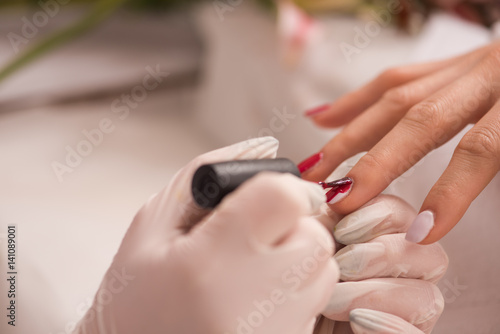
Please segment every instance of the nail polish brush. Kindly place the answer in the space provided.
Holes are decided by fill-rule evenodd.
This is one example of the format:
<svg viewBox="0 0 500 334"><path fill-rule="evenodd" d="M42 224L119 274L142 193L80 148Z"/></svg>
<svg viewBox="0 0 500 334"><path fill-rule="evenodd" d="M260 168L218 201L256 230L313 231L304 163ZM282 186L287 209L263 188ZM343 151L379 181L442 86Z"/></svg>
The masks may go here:
<svg viewBox="0 0 500 334"><path fill-rule="evenodd" d="M282 173L289 173L298 177L302 176L296 164L290 160L285 158L279 158L277 159L238 160L207 164L199 167L195 173L192 180L192 194L196 202L200 207L207 208L214 208L221 202L224 197L236 189L243 183L260 172L266 171ZM335 181L327 182L318 182L322 187L329 190L326 194L326 201L329 202L338 194L347 192L352 184L352 179L346 177Z"/></svg>

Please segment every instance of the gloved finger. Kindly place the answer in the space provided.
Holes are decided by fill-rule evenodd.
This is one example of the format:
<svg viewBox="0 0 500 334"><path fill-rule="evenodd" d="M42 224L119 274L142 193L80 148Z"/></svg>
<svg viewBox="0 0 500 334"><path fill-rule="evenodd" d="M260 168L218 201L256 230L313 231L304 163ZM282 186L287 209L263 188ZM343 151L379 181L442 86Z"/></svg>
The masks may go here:
<svg viewBox="0 0 500 334"><path fill-rule="evenodd" d="M375 198L356 211L346 216L335 226L334 235L336 240L342 244L348 245L365 242L381 235L395 233L406 232L416 216L416 210L410 205L399 197L388 195L380 195Z"/></svg>
<svg viewBox="0 0 500 334"><path fill-rule="evenodd" d="M192 177L197 168L204 164L221 161L232 160L255 159L275 158L277 151L279 142L273 137L263 137L252 139L206 153L197 157L176 174L170 184L157 194L150 199L139 211L134 221L140 221L154 227L155 234L161 236L163 242L165 237L169 239L184 233L185 229L196 223L204 216L208 213L208 210L202 209L197 206L192 198L191 189L191 185ZM136 229L135 224L132 224L131 229Z"/></svg>
<svg viewBox="0 0 500 334"><path fill-rule="evenodd" d="M369 279L358 282L342 282L337 285L326 308L321 313L332 320L345 321L349 321L349 314L353 309L360 308L366 308L381 311L395 315L409 322L421 330L425 333L430 333L444 307L444 298L435 284L426 281L413 279L387 278L379 278L375 279Z"/></svg>
<svg viewBox="0 0 500 334"><path fill-rule="evenodd" d="M246 182L235 191L224 198L208 221L198 228L209 228L223 234L228 229L228 225L238 225L238 229L245 230L247 239L266 245L274 245L286 237L297 225L299 218L310 215L316 212L324 201L324 191L319 185L302 180L290 174L282 174L263 172Z"/></svg>
<svg viewBox="0 0 500 334"><path fill-rule="evenodd" d="M369 309L355 309L350 312L350 324L354 334L402 334L400 333L409 334L425 334L422 331L401 318L391 314Z"/></svg>
<svg viewBox="0 0 500 334"><path fill-rule="evenodd" d="M337 264L332 258L333 243L328 233L320 223L309 217L305 217L300 220L297 226L290 235L274 247L272 254L269 250L265 253L267 258L279 256L281 261L272 261L271 266L260 265L260 270L269 275L273 275L275 279L267 279L266 287L271 286L277 288L283 292L286 305L290 311L286 313L275 312L272 316L275 323L285 323L294 318L297 334L312 332L315 318L327 304L339 279L339 272ZM279 327L268 333L279 333ZM306 304L313 307L304 307ZM300 319L306 319L302 323ZM304 327L309 328L304 331Z"/></svg>
<svg viewBox="0 0 500 334"><path fill-rule="evenodd" d="M325 199L321 187L290 175L270 173L261 173L244 184L228 196L223 201L203 223L197 226L188 234L177 239L176 251L185 255L197 249L199 254L210 254L210 264L193 263L189 267L203 273L205 279L221 276L220 271L224 269L227 273L217 280L223 291L212 291L211 299L223 295L227 304L238 305L244 302L236 295L227 296L227 291L256 290L251 294L272 296L274 290L280 293L279 302L269 303L270 297L266 300L268 319L266 328L273 332L270 326L286 323L292 316L296 321L296 328L304 332L316 315L324 308L338 280L338 268L333 258L333 240L327 230L317 221L308 215L316 209ZM229 278L235 273L245 278L237 281ZM255 306L250 305L249 314ZM243 309L249 305L239 305ZM227 263L233 264L227 269ZM280 332L278 326L274 332ZM258 305L262 304L259 296Z"/></svg>
<svg viewBox="0 0 500 334"><path fill-rule="evenodd" d="M333 234L335 227L342 218L342 216L336 213L331 210L328 205L324 204L320 207L320 212L313 217L322 224L329 232L333 239ZM340 249L343 245L338 242L334 238L335 249Z"/></svg>
<svg viewBox="0 0 500 334"><path fill-rule="evenodd" d="M357 281L370 278L376 278L393 277L421 279L435 283L443 276L446 271L448 264L448 257L440 244L436 243L426 246L417 245L406 241L404 233L400 233L380 236L366 243L355 244L347 246L338 251L334 256L338 263L343 281Z"/></svg>
<svg viewBox="0 0 500 334"><path fill-rule="evenodd" d="M281 276L284 282L289 282L294 287L289 290L299 292L303 295L299 299L301 303L309 304L307 301L311 299L311 303L317 303L318 299L325 306L334 286L338 281L339 271L336 261L332 258L334 251L333 239L326 229L316 220L311 217L303 217L299 221L296 227L294 227L292 232L279 242L274 248L275 252L282 254L288 253L294 255L287 260L282 261L285 269ZM318 280L324 283L318 284Z"/></svg>
<svg viewBox="0 0 500 334"><path fill-rule="evenodd" d="M460 141L447 168L428 194L423 204L419 215L408 232L406 240L428 244L438 241L450 231L460 220L470 205L496 175L500 169L500 100L495 105Z"/></svg>
<svg viewBox="0 0 500 334"><path fill-rule="evenodd" d="M315 319L326 306L338 282L339 274L338 266L334 260L330 258L325 260L323 266L316 269L310 277L306 278L297 291L288 291L287 298L291 303L295 305L294 309L297 314L288 314L284 315L283 321L290 321L290 319L299 319L306 311L308 318ZM308 274L308 270L312 270L311 265L313 262L309 260L302 261L299 266L291 267L289 270L295 271L302 266L303 273ZM305 309L303 305L315 305L314 309ZM296 274L296 279L300 277Z"/></svg>
<svg viewBox="0 0 500 334"><path fill-rule="evenodd" d="M338 127L349 122L362 113L379 100L387 90L427 75L447 66L457 61L459 57L428 63L414 65L398 68L393 68L382 73L378 77L361 88L342 97L330 105L326 105L306 111L305 115L311 118L318 126L327 127Z"/></svg>

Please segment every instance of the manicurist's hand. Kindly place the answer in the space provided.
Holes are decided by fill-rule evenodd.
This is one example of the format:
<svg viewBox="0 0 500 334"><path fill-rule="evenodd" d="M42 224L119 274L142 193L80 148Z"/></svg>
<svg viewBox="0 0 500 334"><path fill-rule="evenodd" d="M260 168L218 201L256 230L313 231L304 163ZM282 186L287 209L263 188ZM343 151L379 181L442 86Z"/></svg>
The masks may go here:
<svg viewBox="0 0 500 334"><path fill-rule="evenodd" d="M346 158L362 151L369 151L347 175L354 180L352 191L334 206L335 211L345 214L354 211L376 196L394 180L434 149L444 144L469 124L475 124L459 143L447 168L428 194L417 216L406 236L407 240L424 244L432 243L442 238L462 217L471 203L499 171L500 161L500 43L495 43L465 55L447 60L392 69L387 71L360 89L341 98L333 104L317 108L306 113L317 125L324 127L335 127L346 125L341 132L322 148L320 152L301 165L305 179L321 181Z"/></svg>
<svg viewBox="0 0 500 334"><path fill-rule="evenodd" d="M328 302L339 276L338 267L332 257L334 249L333 240L327 229L311 216L324 201L324 192L320 186L290 175L271 173L263 173L249 180L223 200L217 208L210 212L196 206L191 193L191 180L196 169L203 164L228 160L274 158L278 147L277 139L269 137L254 139L207 153L195 159L179 172L168 186L148 201L137 213L98 290L92 306L78 325L75 334L106 334L169 333L182 334L205 333L243 333L266 334L276 333L307 334L312 333L316 317Z"/></svg>

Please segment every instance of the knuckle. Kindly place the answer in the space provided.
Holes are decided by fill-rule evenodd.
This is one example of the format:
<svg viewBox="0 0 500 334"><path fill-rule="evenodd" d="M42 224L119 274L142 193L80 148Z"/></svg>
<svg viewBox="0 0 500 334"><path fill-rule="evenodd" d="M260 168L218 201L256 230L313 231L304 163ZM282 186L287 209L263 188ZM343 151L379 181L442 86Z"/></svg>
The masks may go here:
<svg viewBox="0 0 500 334"><path fill-rule="evenodd" d="M499 133L493 129L488 127L477 127L468 132L459 143L456 149L457 153L475 157L493 158L498 161L500 158L498 157L499 149Z"/></svg>
<svg viewBox="0 0 500 334"><path fill-rule="evenodd" d="M378 81L386 82L393 85L401 83L405 81L409 76L409 74L405 67L396 67L394 68L388 69L381 73L378 78L379 79Z"/></svg>
<svg viewBox="0 0 500 334"><path fill-rule="evenodd" d="M398 87L390 89L386 92L384 94L382 98L382 100L388 103L401 106L406 106L411 104L411 93L408 89L403 86Z"/></svg>
<svg viewBox="0 0 500 334"><path fill-rule="evenodd" d="M431 190L431 193L428 195L436 202L448 202L456 198L459 193L457 190L458 185L454 182L437 182Z"/></svg>
<svg viewBox="0 0 500 334"><path fill-rule="evenodd" d="M368 152L359 160L358 164L363 164L366 169L371 170L381 170L383 171L387 169L379 158L378 155L373 154L372 152Z"/></svg>
<svg viewBox="0 0 500 334"><path fill-rule="evenodd" d="M426 101L418 104L413 107L409 110L407 114L402 120L404 123L412 129L419 131L435 130L440 129L446 126L445 119L445 115L444 108L442 102L438 101Z"/></svg>

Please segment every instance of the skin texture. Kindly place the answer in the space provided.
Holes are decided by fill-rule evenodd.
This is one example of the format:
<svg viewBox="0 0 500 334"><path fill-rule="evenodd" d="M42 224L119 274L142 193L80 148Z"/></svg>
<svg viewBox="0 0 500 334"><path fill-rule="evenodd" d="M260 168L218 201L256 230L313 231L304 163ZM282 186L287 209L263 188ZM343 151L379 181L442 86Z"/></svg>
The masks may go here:
<svg viewBox="0 0 500 334"><path fill-rule="evenodd" d="M346 158L362 151L368 151L346 176L353 178L355 184L349 196L334 205L333 210L342 214L353 212L383 191L390 183L418 162L434 149L444 144L469 124L474 124L459 143L447 168L428 194L419 212L430 210L434 215L434 226L429 233L420 243L429 244L439 240L451 230L464 214L471 203L499 171L500 163L500 44L498 42L465 55L442 61L390 69L360 89L341 98L330 106L328 110L310 117L318 126L331 128L346 125L343 130L320 150L323 154L322 161L305 173L304 178L316 181L322 180Z"/></svg>

